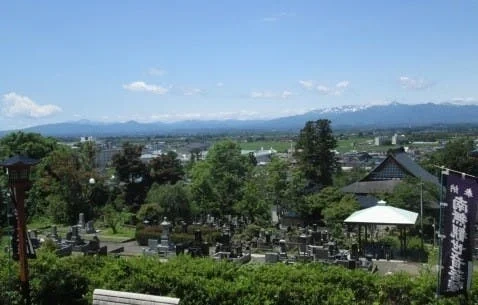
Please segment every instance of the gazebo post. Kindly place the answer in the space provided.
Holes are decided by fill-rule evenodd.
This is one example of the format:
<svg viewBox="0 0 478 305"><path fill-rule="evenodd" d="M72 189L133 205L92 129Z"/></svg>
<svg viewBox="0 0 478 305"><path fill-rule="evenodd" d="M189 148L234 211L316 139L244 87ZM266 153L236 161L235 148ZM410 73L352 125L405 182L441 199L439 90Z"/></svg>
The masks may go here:
<svg viewBox="0 0 478 305"><path fill-rule="evenodd" d="M407 229L408 228L404 227L404 255L406 255L407 249Z"/></svg>
<svg viewBox="0 0 478 305"><path fill-rule="evenodd" d="M402 257L404 254L404 236L403 227L401 226L399 226L400 238L400 251Z"/></svg>
<svg viewBox="0 0 478 305"><path fill-rule="evenodd" d="M360 254L362 253L362 249L361 234L361 226L359 223L358 228L358 245Z"/></svg>
<svg viewBox="0 0 478 305"><path fill-rule="evenodd" d="M368 236L367 228L367 224L365 224L365 239L364 237L365 241L365 244L367 244L367 234Z"/></svg>

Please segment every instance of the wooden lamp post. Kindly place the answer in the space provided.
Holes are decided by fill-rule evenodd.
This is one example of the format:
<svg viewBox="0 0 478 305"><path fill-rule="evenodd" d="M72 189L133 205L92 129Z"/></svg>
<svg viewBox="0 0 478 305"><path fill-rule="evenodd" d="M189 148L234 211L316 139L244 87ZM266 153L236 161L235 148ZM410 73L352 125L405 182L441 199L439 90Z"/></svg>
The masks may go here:
<svg viewBox="0 0 478 305"><path fill-rule="evenodd" d="M8 181L15 207L17 222L18 244L18 256L20 267L20 273L21 291L27 305L31 304L30 303L28 273L27 246L25 204L25 193L29 186L30 170L32 166L36 165L39 161L28 157L17 155L0 163L0 164L5 170L8 177Z"/></svg>

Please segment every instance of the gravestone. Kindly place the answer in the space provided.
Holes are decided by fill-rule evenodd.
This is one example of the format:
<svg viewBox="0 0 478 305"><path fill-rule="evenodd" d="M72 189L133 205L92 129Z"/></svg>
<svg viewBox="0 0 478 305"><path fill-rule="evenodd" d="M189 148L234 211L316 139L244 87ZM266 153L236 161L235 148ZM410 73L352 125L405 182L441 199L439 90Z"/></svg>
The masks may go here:
<svg viewBox="0 0 478 305"><path fill-rule="evenodd" d="M80 228L79 227L78 225L75 225L70 227L70 231L67 234L67 241L75 246L84 244L84 243L79 233ZM73 249L74 251L78 251L77 248L74 247Z"/></svg>
<svg viewBox="0 0 478 305"><path fill-rule="evenodd" d="M85 226L85 220L84 213L79 213L79 218L78 225L82 230Z"/></svg>
<svg viewBox="0 0 478 305"><path fill-rule="evenodd" d="M308 236L304 234L301 234L299 237L299 255L307 255L307 246Z"/></svg>
<svg viewBox="0 0 478 305"><path fill-rule="evenodd" d="M286 241L284 239L280 239L282 240L279 240L279 259L282 261L287 259L287 250Z"/></svg>
<svg viewBox="0 0 478 305"><path fill-rule="evenodd" d="M80 235L79 234L79 227L75 225L71 227L72 236L71 240L75 240L75 241L79 239Z"/></svg>
<svg viewBox="0 0 478 305"><path fill-rule="evenodd" d="M358 245L354 243L353 245L352 243L351 250L351 260L357 260L359 258L358 249Z"/></svg>
<svg viewBox="0 0 478 305"><path fill-rule="evenodd" d="M321 232L319 231L312 231L311 236L311 240L313 241L311 241L313 245L320 245L321 243Z"/></svg>
<svg viewBox="0 0 478 305"><path fill-rule="evenodd" d="M277 263L279 260L279 254L277 253L272 252L270 253L266 253L265 256L265 262L268 263Z"/></svg>
<svg viewBox="0 0 478 305"><path fill-rule="evenodd" d="M182 231L183 233L187 233L188 225L185 221L182 221L181 223Z"/></svg>
<svg viewBox="0 0 478 305"><path fill-rule="evenodd" d="M51 238L55 240L58 240L58 235L57 228L54 224L51 228Z"/></svg>
<svg viewBox="0 0 478 305"><path fill-rule="evenodd" d="M87 234L91 234L96 233L96 229L94 228L94 224L92 220L91 220L87 222L85 227L85 231Z"/></svg>
<svg viewBox="0 0 478 305"><path fill-rule="evenodd" d="M172 228L172 227L171 223L167 220L167 217L164 217L163 222L161 222L162 231L160 245L157 246L158 250L158 253L163 256L167 256L168 255L170 246L169 241L169 235Z"/></svg>
<svg viewBox="0 0 478 305"><path fill-rule="evenodd" d="M202 234L201 230L197 229L198 230L195 230L194 234L195 238L195 242L198 243L202 243Z"/></svg>

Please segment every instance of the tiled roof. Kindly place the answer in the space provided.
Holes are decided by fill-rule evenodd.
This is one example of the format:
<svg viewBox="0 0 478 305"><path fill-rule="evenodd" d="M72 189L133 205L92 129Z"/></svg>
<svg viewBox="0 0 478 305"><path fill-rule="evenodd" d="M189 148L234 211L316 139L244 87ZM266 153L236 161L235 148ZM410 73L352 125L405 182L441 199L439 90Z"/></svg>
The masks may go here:
<svg viewBox="0 0 478 305"><path fill-rule="evenodd" d="M423 181L430 182L438 185L439 183L438 178L435 176L431 174L414 161L405 153L399 153L392 156L395 160L407 170L413 176L417 178L419 178Z"/></svg>
<svg viewBox="0 0 478 305"><path fill-rule="evenodd" d="M394 188L402 181L400 180L379 180L375 181L359 181L351 184L342 188L341 190L346 193L364 194L389 193L393 192Z"/></svg>

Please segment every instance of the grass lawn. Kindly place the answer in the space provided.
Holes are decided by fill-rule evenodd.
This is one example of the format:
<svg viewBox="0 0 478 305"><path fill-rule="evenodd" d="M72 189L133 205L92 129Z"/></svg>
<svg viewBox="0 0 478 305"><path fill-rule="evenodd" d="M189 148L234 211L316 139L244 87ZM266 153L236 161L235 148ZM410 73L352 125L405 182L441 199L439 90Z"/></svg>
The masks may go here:
<svg viewBox="0 0 478 305"><path fill-rule="evenodd" d="M119 226L116 234L114 234L111 228L107 227L100 221L96 221L94 225L96 229L100 231L96 234L100 240L107 241L116 242L120 242L125 240L130 239L135 237L135 227L125 225ZM51 230L51 226L55 225L52 221L47 218L38 218L31 221L27 226L29 230L39 230L43 235L47 235ZM58 234L64 239L70 228L70 226L59 224L61 225L56 225ZM83 238L89 239L90 236L94 236L94 234L82 234Z"/></svg>

